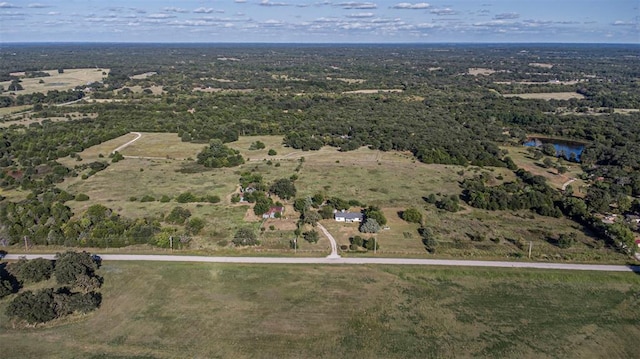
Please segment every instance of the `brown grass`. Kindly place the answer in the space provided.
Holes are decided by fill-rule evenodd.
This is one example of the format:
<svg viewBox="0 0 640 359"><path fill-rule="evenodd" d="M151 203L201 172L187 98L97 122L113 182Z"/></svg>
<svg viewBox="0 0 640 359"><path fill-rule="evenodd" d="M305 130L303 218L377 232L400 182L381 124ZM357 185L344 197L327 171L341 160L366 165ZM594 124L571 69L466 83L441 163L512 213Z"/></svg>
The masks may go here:
<svg viewBox="0 0 640 359"><path fill-rule="evenodd" d="M513 94L503 94L504 97L518 97L524 99L536 99L549 100L553 99L560 100L568 100L573 98L580 99L584 98L584 95L574 92L553 92L551 93L535 93Z"/></svg>
<svg viewBox="0 0 640 359"><path fill-rule="evenodd" d="M81 69L65 69L64 73L58 74L58 70L52 70L44 71L52 76L36 78L23 78L21 84L25 90L18 91L14 91L17 95L24 94L29 94L37 92L46 93L50 90L56 90L63 91L71 89L77 86L83 86L93 82L101 82L108 74L110 70L108 69L85 68ZM4 88L8 88L10 81L0 83ZM107 75L101 75L104 71ZM44 83L38 83L42 79Z"/></svg>

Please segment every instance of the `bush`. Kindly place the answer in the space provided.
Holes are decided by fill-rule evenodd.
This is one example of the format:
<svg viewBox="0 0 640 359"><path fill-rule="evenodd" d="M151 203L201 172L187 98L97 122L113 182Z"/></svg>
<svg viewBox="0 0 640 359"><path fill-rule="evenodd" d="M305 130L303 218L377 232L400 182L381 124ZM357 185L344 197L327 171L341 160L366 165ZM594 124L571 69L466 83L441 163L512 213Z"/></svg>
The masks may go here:
<svg viewBox="0 0 640 359"><path fill-rule="evenodd" d="M269 149L268 154L269 156L273 156L277 155L277 152L273 149Z"/></svg>
<svg viewBox="0 0 640 359"><path fill-rule="evenodd" d="M195 217L191 219L190 219L185 226L185 229L188 234L195 235L199 233L204 227L205 226L205 222L201 218Z"/></svg>
<svg viewBox="0 0 640 359"><path fill-rule="evenodd" d="M163 195L160 200L161 203L167 203L171 201L171 198L169 196L165 195Z"/></svg>
<svg viewBox="0 0 640 359"><path fill-rule="evenodd" d="M78 194L74 197L75 201L87 201L91 198L87 195L82 193Z"/></svg>
<svg viewBox="0 0 640 359"><path fill-rule="evenodd" d="M153 196L149 195L144 195L141 199L140 201L143 202L151 202L155 201L155 198Z"/></svg>
<svg viewBox="0 0 640 359"><path fill-rule="evenodd" d="M206 197L206 201L210 203L218 203L222 200L221 199L219 196L215 195L207 195Z"/></svg>
<svg viewBox="0 0 640 359"><path fill-rule="evenodd" d="M198 200L198 198L196 196L189 192L184 192L186 193L181 193L176 199L177 202L180 203L184 203L197 202Z"/></svg>
<svg viewBox="0 0 640 359"><path fill-rule="evenodd" d="M173 208L169 215L165 218L165 222L167 223L181 225L191 216L191 212L189 210L179 206Z"/></svg>
<svg viewBox="0 0 640 359"><path fill-rule="evenodd" d="M409 208L402 212L402 219L406 221L407 222L420 224L422 221L422 215L418 209L414 208Z"/></svg>
<svg viewBox="0 0 640 359"><path fill-rule="evenodd" d="M90 278L94 277L99 278L95 275L95 271L97 268L97 264L88 252L74 252L70 251L62 254L58 253L55 265L54 273L57 283L63 285L70 285L75 286L81 283L86 277Z"/></svg>

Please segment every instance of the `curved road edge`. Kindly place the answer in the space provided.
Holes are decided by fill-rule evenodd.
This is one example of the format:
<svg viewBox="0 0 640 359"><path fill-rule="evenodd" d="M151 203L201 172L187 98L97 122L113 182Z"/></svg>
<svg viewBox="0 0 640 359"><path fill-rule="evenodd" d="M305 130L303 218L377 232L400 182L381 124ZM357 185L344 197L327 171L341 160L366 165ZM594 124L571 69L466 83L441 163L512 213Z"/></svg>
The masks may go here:
<svg viewBox="0 0 640 359"><path fill-rule="evenodd" d="M640 273L640 266L581 264L559 263L526 262L490 261L431 259L389 258L374 258L310 257L220 257L168 255L143 255L99 254L103 261L155 261L178 262L223 263L252 264L329 264L362 265L370 264L381 265L412 265L435 266L472 267L517 268L571 270L617 272L631 272ZM55 254L30 254L26 255L16 254L8 254L3 259L16 260L22 257L29 259L39 258L54 259Z"/></svg>

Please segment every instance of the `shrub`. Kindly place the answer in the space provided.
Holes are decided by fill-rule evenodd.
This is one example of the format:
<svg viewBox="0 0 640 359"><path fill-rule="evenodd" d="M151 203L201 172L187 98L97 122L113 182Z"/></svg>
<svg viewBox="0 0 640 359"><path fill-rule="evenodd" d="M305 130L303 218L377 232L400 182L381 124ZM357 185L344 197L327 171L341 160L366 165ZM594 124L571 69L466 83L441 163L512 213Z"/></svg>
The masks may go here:
<svg viewBox="0 0 640 359"><path fill-rule="evenodd" d="M197 202L198 200L198 198L196 196L189 192L185 192L183 193L182 193L176 197L176 201L179 203L184 203Z"/></svg>
<svg viewBox="0 0 640 359"><path fill-rule="evenodd" d="M206 198L207 202L212 203L218 203L222 200L221 199L219 196L215 195L207 195Z"/></svg>
<svg viewBox="0 0 640 359"><path fill-rule="evenodd" d="M155 201L155 198L153 196L149 195L144 195L141 199L140 201L143 202L151 202Z"/></svg>
<svg viewBox="0 0 640 359"><path fill-rule="evenodd" d="M409 208L402 212L402 219L406 221L407 222L420 224L422 221L422 215L420 211L415 208Z"/></svg>
<svg viewBox="0 0 640 359"><path fill-rule="evenodd" d="M163 195L160 200L161 203L166 203L171 201L171 198L168 196L167 195Z"/></svg>
<svg viewBox="0 0 640 359"><path fill-rule="evenodd" d="M277 152L273 149L269 149L268 154L269 156L273 156L277 155Z"/></svg>
<svg viewBox="0 0 640 359"><path fill-rule="evenodd" d="M188 234L196 235L197 234L204 228L205 224L204 220L200 219L202 218L195 217L189 220L185 226L185 229Z"/></svg>
<svg viewBox="0 0 640 359"><path fill-rule="evenodd" d="M182 225L185 221L187 219L191 216L191 212L189 210L179 206L173 208L169 215L164 219L166 223Z"/></svg>
<svg viewBox="0 0 640 359"><path fill-rule="evenodd" d="M74 197L75 201L87 201L91 198L87 195L82 193L78 194Z"/></svg>

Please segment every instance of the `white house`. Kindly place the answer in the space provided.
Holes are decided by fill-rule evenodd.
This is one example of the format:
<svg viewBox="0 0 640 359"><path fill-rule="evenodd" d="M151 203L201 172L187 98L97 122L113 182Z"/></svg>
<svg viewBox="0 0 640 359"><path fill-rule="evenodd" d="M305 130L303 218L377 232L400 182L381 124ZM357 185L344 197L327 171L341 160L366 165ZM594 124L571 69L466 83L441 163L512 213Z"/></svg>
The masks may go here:
<svg viewBox="0 0 640 359"><path fill-rule="evenodd" d="M363 218L363 214L362 213L342 212L336 212L334 216L336 222L345 222L349 223L356 222L362 222Z"/></svg>

